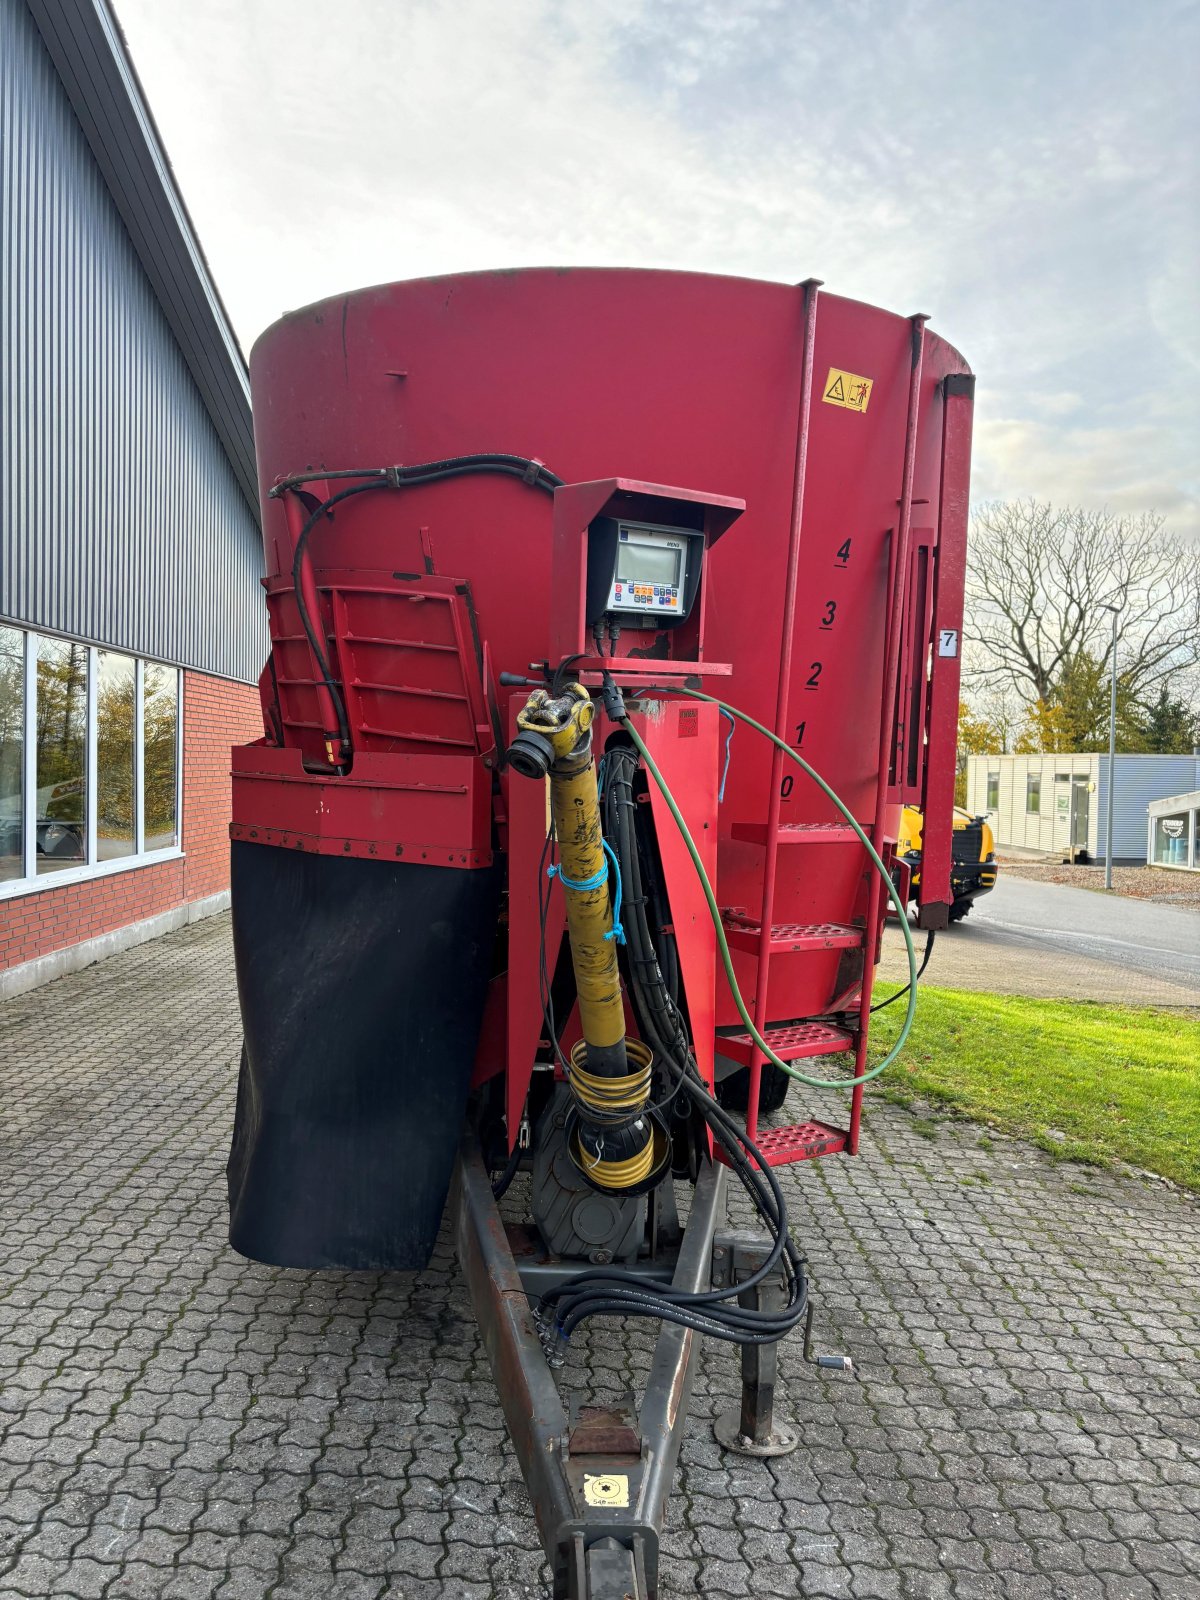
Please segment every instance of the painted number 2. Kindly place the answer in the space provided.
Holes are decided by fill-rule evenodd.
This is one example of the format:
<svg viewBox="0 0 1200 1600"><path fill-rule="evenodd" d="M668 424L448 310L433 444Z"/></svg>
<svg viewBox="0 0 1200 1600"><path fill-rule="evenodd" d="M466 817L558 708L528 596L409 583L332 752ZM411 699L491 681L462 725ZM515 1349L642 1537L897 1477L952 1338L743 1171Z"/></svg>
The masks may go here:
<svg viewBox="0 0 1200 1600"><path fill-rule="evenodd" d="M811 663L810 674L804 685L806 690L816 690L818 687L818 683L822 670L822 663L818 661Z"/></svg>

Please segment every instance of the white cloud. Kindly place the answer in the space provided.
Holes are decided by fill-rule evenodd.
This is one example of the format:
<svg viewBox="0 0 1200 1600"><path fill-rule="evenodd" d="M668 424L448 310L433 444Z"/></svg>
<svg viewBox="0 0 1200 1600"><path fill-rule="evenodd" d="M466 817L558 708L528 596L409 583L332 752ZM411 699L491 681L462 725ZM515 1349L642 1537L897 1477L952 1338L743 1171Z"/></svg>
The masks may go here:
<svg viewBox="0 0 1200 1600"><path fill-rule="evenodd" d="M245 343L287 308L370 281L487 267L559 263L696 268L795 281L816 274L834 291L906 312L925 310L980 374L977 480L987 491L1124 503L1136 495L1191 526L1195 519L1194 444L1200 407L1200 309L1196 306L1196 100L1188 84L1200 9L1160 0L1135 8L1109 0L1086 6L908 0L828 6L793 0L503 0L199 0L184 9L150 0L116 0L134 56L220 287Z"/></svg>

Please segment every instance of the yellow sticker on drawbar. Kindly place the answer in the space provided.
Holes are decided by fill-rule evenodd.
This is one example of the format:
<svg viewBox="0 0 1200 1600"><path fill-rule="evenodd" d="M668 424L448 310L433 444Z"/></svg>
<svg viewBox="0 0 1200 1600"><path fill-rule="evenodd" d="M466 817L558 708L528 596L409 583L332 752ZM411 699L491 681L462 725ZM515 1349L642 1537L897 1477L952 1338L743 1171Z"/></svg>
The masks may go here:
<svg viewBox="0 0 1200 1600"><path fill-rule="evenodd" d="M602 1474L594 1475L585 1473L583 1479L584 1499L587 1506L605 1506L623 1508L629 1508L629 1477L623 1474Z"/></svg>
<svg viewBox="0 0 1200 1600"><path fill-rule="evenodd" d="M822 397L826 403L861 413L866 413L874 380L831 367L825 382Z"/></svg>

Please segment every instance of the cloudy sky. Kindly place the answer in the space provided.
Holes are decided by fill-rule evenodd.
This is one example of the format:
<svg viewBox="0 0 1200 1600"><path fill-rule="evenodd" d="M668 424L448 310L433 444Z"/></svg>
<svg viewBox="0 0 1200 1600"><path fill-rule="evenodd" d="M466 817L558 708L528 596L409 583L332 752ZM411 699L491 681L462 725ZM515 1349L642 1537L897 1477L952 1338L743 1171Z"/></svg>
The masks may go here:
<svg viewBox="0 0 1200 1600"><path fill-rule="evenodd" d="M115 0L118 14L221 292L245 347L284 310L371 281L487 267L563 263L687 268L796 281L819 275L830 290L908 313L925 311L979 373L974 489L978 498L1026 496L1163 513L1173 527L1200 536L1200 2L1189 0L511 0Z"/></svg>

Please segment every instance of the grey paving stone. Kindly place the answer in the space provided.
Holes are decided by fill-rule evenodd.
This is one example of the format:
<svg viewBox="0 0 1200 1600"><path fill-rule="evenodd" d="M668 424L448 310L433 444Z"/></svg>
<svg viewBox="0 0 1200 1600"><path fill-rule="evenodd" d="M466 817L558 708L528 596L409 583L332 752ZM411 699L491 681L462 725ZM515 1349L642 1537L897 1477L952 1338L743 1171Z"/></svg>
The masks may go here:
<svg viewBox="0 0 1200 1600"><path fill-rule="evenodd" d="M0 1021L12 1060L0 1201L0 1595L18 1600L384 1600L542 1600L547 1579L532 1514L447 1232L422 1276L286 1272L241 1260L226 1246L223 1174L240 1042L227 919L215 918L5 1004ZM810 1258L821 1345L853 1355L858 1375L850 1380L806 1369L793 1340L782 1349L778 1406L804 1437L799 1453L767 1465L727 1457L710 1434L710 1419L737 1395L737 1352L705 1346L661 1554L663 1596L824 1596L862 1600L1186 1600L1200 1593L1200 1406L1193 1378L1200 1344L1200 1207L1153 1184L1058 1166L1009 1140L982 1151L970 1126L943 1123L932 1146L901 1110L873 1102L861 1156L782 1170L795 1230ZM566 1391L617 1396L646 1370L650 1333L604 1323L578 1336L561 1379ZM794 1090L795 1112L838 1119L836 1099ZM751 1222L744 1200L733 1197L731 1221Z"/></svg>

